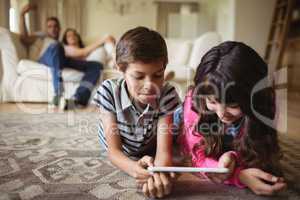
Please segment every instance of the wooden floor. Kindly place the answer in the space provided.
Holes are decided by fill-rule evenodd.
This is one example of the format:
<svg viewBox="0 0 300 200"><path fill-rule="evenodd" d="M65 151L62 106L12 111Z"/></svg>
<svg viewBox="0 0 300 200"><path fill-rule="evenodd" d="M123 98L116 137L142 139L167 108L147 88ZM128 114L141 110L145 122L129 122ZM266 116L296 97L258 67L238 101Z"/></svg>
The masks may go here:
<svg viewBox="0 0 300 200"><path fill-rule="evenodd" d="M294 93L288 95L287 108L287 126L288 130L286 134L287 136L292 138L298 141L300 141L300 93ZM24 112L33 114L49 112L47 113L57 113L64 112L52 106L45 103L3 103L1 104L0 105L0 113L24 113ZM73 112L97 112L97 111L96 107L92 106L82 109L78 109Z"/></svg>

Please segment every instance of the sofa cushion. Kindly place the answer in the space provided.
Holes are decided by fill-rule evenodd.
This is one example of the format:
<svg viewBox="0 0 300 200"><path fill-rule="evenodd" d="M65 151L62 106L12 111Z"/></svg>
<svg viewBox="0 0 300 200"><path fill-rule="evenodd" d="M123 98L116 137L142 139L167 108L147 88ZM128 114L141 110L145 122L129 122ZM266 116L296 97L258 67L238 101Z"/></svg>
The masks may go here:
<svg viewBox="0 0 300 200"><path fill-rule="evenodd" d="M94 61L102 63L104 65L106 65L108 60L108 56L104 48L102 47L100 47L96 49L89 54L86 58L87 61Z"/></svg>
<svg viewBox="0 0 300 200"><path fill-rule="evenodd" d="M196 69L200 63L201 60L205 53L207 52L213 47L221 43L221 37L218 33L214 32L207 32L199 37L199 38L195 40L191 54L190 58L188 62L188 66L193 67L191 68Z"/></svg>
<svg viewBox="0 0 300 200"><path fill-rule="evenodd" d="M194 69L191 68L185 65L179 66L181 65L174 65L168 64L166 68L165 74L166 74L171 71L173 71L175 74L174 80L176 81L180 81L180 82L184 81L188 81L193 80L194 75L195 73Z"/></svg>
<svg viewBox="0 0 300 200"><path fill-rule="evenodd" d="M19 62L17 69L17 73L20 75L24 75L25 73L27 77L43 80L52 80L52 78L50 68L45 65L39 63L34 61L23 59ZM62 74L63 78L64 81L69 82L78 82L82 79L83 75L84 74L76 70L68 68L67 68L65 69L64 69Z"/></svg>
<svg viewBox="0 0 300 200"><path fill-rule="evenodd" d="M186 65L189 59L192 47L192 42L188 40L178 39L166 39L166 41L168 52L168 56L169 64L173 66L177 65L179 65L177 66Z"/></svg>

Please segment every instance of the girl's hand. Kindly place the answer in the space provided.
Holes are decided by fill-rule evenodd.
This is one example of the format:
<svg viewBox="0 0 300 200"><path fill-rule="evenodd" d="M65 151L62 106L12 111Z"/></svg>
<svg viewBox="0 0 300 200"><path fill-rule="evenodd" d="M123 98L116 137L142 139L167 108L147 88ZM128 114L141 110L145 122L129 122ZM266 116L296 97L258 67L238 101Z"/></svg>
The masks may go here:
<svg viewBox="0 0 300 200"><path fill-rule="evenodd" d="M161 198L171 193L172 183L172 179L174 178L170 176L169 177L167 173L154 173L154 175L148 179L148 182L144 184L143 185L142 189L145 196L146 196L149 198Z"/></svg>
<svg viewBox="0 0 300 200"><path fill-rule="evenodd" d="M233 156L231 152L226 152L219 158L218 167L221 168L228 168L229 170L229 172L225 174L213 173L206 173L206 176L214 182L217 183L222 183L226 180L231 177L233 172L235 168L236 160L234 154Z"/></svg>
<svg viewBox="0 0 300 200"><path fill-rule="evenodd" d="M130 175L135 178L138 185L140 185L148 182L148 180L152 175L147 171L147 167L152 166L154 166L154 160L152 157L148 156L145 156L136 162L135 163L132 169L132 173Z"/></svg>
<svg viewBox="0 0 300 200"><path fill-rule="evenodd" d="M287 186L283 178L274 176L259 169L255 168L251 168L243 170L239 173L239 177L240 181L251 189L255 194L260 195L269 195L267 196L273 195L279 192L284 190Z"/></svg>

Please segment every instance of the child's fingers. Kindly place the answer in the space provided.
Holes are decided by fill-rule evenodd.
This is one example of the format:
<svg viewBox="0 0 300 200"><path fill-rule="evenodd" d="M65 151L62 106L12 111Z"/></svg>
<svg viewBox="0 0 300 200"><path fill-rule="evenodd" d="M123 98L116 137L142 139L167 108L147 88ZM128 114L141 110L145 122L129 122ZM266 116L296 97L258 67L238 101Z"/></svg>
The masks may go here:
<svg viewBox="0 0 300 200"><path fill-rule="evenodd" d="M152 176L150 172L149 172L145 169L140 166L136 169L136 170L135 174L133 176L134 178L139 180L143 180L147 179L146 180Z"/></svg>
<svg viewBox="0 0 300 200"><path fill-rule="evenodd" d="M173 172L171 172L169 173L170 177L174 179L176 176L177 175Z"/></svg>
<svg viewBox="0 0 300 200"><path fill-rule="evenodd" d="M150 197L150 193L149 192L147 183L143 184L143 189L142 187L143 194L149 198Z"/></svg>
<svg viewBox="0 0 300 200"><path fill-rule="evenodd" d="M258 190L260 195L274 195L274 194L283 190L286 188L286 184L284 183L277 183L273 185L268 184L264 183L263 182Z"/></svg>
<svg viewBox="0 0 300 200"><path fill-rule="evenodd" d="M255 176L266 181L274 183L278 181L278 177L274 176L273 175L268 173L261 170L257 170L255 174Z"/></svg>
<svg viewBox="0 0 300 200"><path fill-rule="evenodd" d="M223 159L221 159L218 163L218 167L221 168L229 168L231 163L231 159L228 157L223 157Z"/></svg>
<svg viewBox="0 0 300 200"><path fill-rule="evenodd" d="M285 181L283 177L278 177L278 181L276 182L280 182L284 183Z"/></svg>
<svg viewBox="0 0 300 200"><path fill-rule="evenodd" d="M287 188L287 184L282 182L278 183L277 183L272 186L275 192L279 192L285 190Z"/></svg>
<svg viewBox="0 0 300 200"><path fill-rule="evenodd" d="M207 172L209 173L205 173L206 176L211 177L217 177L219 174L211 172Z"/></svg>
<svg viewBox="0 0 300 200"><path fill-rule="evenodd" d="M155 198L156 196L156 187L155 189L153 178L152 177L148 179L148 184L147 182L149 193L151 198Z"/></svg>
<svg viewBox="0 0 300 200"><path fill-rule="evenodd" d="M136 179L137 186L138 185L142 185L146 183L147 183L148 179Z"/></svg>
<svg viewBox="0 0 300 200"><path fill-rule="evenodd" d="M151 175L151 173L147 170L141 167L138 169L139 176L141 176L141 178L149 178Z"/></svg>
<svg viewBox="0 0 300 200"><path fill-rule="evenodd" d="M218 183L223 183L227 178L228 180L228 175L226 174L220 174L215 177L218 179Z"/></svg>
<svg viewBox="0 0 300 200"><path fill-rule="evenodd" d="M220 179L216 177L211 177L213 178L209 179L215 183L220 184L221 182L221 180Z"/></svg>
<svg viewBox="0 0 300 200"><path fill-rule="evenodd" d="M164 173L160 173L160 177L163 185L164 190L164 194L167 195L171 193L171 190L172 184L168 178Z"/></svg>
<svg viewBox="0 0 300 200"><path fill-rule="evenodd" d="M217 177L215 173L205 173L205 174L212 182L216 183L220 183L220 181L218 177Z"/></svg>
<svg viewBox="0 0 300 200"><path fill-rule="evenodd" d="M146 156L142 157L139 161L138 159L138 164L144 168L151 166L152 166L153 168L154 164L153 165L154 161L152 157L148 156Z"/></svg>
<svg viewBox="0 0 300 200"><path fill-rule="evenodd" d="M172 180L177 180L178 178L181 174L182 173L176 172L178 173L172 172L170 172L169 175Z"/></svg>
<svg viewBox="0 0 300 200"><path fill-rule="evenodd" d="M212 182L218 183L222 183L228 178L228 174L224 174L212 173L206 173L208 174L210 179L214 181Z"/></svg>
<svg viewBox="0 0 300 200"><path fill-rule="evenodd" d="M155 173L153 177L154 179L154 185L156 189L156 196L160 198L162 198L164 195L164 191L163 184L160 177L159 173Z"/></svg>

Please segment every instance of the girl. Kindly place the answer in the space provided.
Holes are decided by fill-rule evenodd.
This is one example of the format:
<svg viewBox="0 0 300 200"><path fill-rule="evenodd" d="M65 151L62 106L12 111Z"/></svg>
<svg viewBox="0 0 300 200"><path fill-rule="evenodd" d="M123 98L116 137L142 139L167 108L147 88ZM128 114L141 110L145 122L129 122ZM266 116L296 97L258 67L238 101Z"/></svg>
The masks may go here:
<svg viewBox="0 0 300 200"><path fill-rule="evenodd" d="M237 42L225 42L208 51L202 59L198 67L194 80L194 87L189 90L184 102L183 111L183 134L178 138L184 153L190 155L192 159L192 165L196 167L224 167L229 168L230 173L221 175L209 173L205 175L213 181L219 183L231 184L241 187L249 187L254 193L264 195L270 195L278 191L283 190L286 186L283 179L268 173L280 176L279 164L280 152L275 129L263 121L254 111L269 119L273 120L275 114L274 93L272 88L268 86L256 93L253 89L259 81L267 77L267 65L257 53L247 45Z"/></svg>
<svg viewBox="0 0 300 200"><path fill-rule="evenodd" d="M107 36L98 40L91 44L87 46L84 45L81 38L79 33L74 29L70 28L68 28L65 32L63 36L62 43L63 41L66 56L69 57L76 59L92 61L97 61L103 63L104 61L102 57L103 57L103 49L98 47L100 47L104 45L106 52L107 50L106 54L111 54L113 49L115 45L115 38L111 36Z"/></svg>

